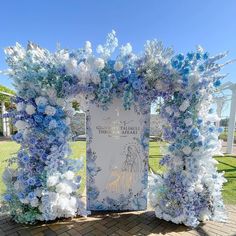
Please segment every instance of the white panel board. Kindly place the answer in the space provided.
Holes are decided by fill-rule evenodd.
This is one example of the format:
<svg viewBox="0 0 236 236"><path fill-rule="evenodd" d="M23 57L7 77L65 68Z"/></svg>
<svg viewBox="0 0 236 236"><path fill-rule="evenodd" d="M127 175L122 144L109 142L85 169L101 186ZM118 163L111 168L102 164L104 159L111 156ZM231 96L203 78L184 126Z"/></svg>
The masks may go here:
<svg viewBox="0 0 236 236"><path fill-rule="evenodd" d="M147 193L148 161L148 151L149 133L150 113L142 114L139 110L138 106L134 106L129 110L125 112L121 99L115 99L107 111L103 110L95 104L90 104L89 108L86 114L87 146L87 208L90 210L142 210L146 209L147 203Z"/></svg>

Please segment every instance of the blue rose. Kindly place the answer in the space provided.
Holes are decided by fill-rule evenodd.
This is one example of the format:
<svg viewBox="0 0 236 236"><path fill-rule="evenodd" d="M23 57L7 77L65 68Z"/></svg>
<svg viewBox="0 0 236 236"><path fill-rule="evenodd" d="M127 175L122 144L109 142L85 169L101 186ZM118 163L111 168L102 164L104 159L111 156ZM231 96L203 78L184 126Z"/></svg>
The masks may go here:
<svg viewBox="0 0 236 236"><path fill-rule="evenodd" d="M12 195L10 194L5 194L4 196L4 200L7 201L11 201L12 199Z"/></svg>
<svg viewBox="0 0 236 236"><path fill-rule="evenodd" d="M23 136L21 132L17 132L16 134L12 136L14 138L12 139L19 143L23 141Z"/></svg>
<svg viewBox="0 0 236 236"><path fill-rule="evenodd" d="M43 104L39 104L37 107L37 111L40 113L44 113L45 109L45 105Z"/></svg>
<svg viewBox="0 0 236 236"><path fill-rule="evenodd" d="M24 199L25 198L25 194L21 192L20 191L17 195L19 199Z"/></svg>
<svg viewBox="0 0 236 236"><path fill-rule="evenodd" d="M180 61L184 60L184 55L183 54L179 54L175 57Z"/></svg>
<svg viewBox="0 0 236 236"><path fill-rule="evenodd" d="M132 87L137 90L139 90L141 86L141 80L136 80L132 83Z"/></svg>
<svg viewBox="0 0 236 236"><path fill-rule="evenodd" d="M34 119L36 123L42 123L43 121L43 116L41 115L34 115Z"/></svg>
<svg viewBox="0 0 236 236"><path fill-rule="evenodd" d="M187 53L187 57L190 61L193 60L194 56L194 53Z"/></svg>
<svg viewBox="0 0 236 236"><path fill-rule="evenodd" d="M225 130L224 129L223 127L219 127L218 130L219 133L221 133Z"/></svg>
<svg viewBox="0 0 236 236"><path fill-rule="evenodd" d="M131 70L127 68L126 67L123 71L123 73L122 73L124 77L128 77L131 73Z"/></svg>
<svg viewBox="0 0 236 236"><path fill-rule="evenodd" d="M35 185L36 182L34 177L31 178L30 177L27 181L27 184L31 186Z"/></svg>
<svg viewBox="0 0 236 236"><path fill-rule="evenodd" d="M190 67L184 67L182 71L183 75L188 75L190 72Z"/></svg>
<svg viewBox="0 0 236 236"><path fill-rule="evenodd" d="M34 192L30 192L28 195L29 199L34 199L36 197Z"/></svg>
<svg viewBox="0 0 236 236"><path fill-rule="evenodd" d="M197 128L193 128L191 131L191 135L195 138L199 137L200 133L199 129Z"/></svg>
<svg viewBox="0 0 236 236"><path fill-rule="evenodd" d="M198 68L198 71L203 72L205 69L206 68L202 65L201 64Z"/></svg>
<svg viewBox="0 0 236 236"><path fill-rule="evenodd" d="M25 155L21 158L21 161L25 164L29 163L30 158L27 154Z"/></svg>
<svg viewBox="0 0 236 236"><path fill-rule="evenodd" d="M199 60L201 59L201 54L202 53L198 52L196 54L196 59Z"/></svg>
<svg viewBox="0 0 236 236"><path fill-rule="evenodd" d="M217 80L213 83L214 87L219 87L221 85L221 81L219 80Z"/></svg>
<svg viewBox="0 0 236 236"><path fill-rule="evenodd" d="M209 58L209 53L207 52L206 51L203 55L203 59L206 60Z"/></svg>

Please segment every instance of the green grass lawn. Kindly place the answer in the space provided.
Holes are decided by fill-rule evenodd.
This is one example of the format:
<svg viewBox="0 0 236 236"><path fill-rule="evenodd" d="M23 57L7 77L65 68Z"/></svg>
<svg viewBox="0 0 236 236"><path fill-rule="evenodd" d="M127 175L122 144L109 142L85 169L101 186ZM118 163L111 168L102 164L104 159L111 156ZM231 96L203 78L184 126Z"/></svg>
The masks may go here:
<svg viewBox="0 0 236 236"><path fill-rule="evenodd" d="M228 181L224 186L223 194L225 202L229 204L236 204L236 157L228 156L222 157L216 157L219 163L217 167L219 171L225 171L225 176ZM150 142L149 159L149 165L155 172L159 173L163 173L165 170L165 168L159 165L159 161L161 158L161 149L166 147L164 143ZM9 141L0 141L0 156L1 160L0 171L0 175L1 177L7 162L3 160L7 160L10 156L15 154L20 147L15 142ZM85 142L80 141L71 143L72 153L72 158L80 158L82 155L84 158L84 162L85 164L86 150L86 146ZM81 192L83 192L85 185L85 166L79 173L82 177L82 181ZM4 184L0 180L0 193L4 192L5 188Z"/></svg>

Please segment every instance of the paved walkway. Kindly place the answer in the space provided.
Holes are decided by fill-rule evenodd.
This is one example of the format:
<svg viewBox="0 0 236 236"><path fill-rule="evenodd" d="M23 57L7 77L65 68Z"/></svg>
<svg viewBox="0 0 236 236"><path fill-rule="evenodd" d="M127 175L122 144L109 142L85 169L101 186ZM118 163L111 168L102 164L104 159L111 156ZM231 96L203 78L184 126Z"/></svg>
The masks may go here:
<svg viewBox="0 0 236 236"><path fill-rule="evenodd" d="M11 219L7 216L2 216L0 220L0 236L42 236L54 236L58 235L63 236L77 236L84 235L88 236L101 235L118 236L145 235L186 236L200 235L213 236L236 236L236 205L234 206L227 206L229 217L228 221L225 223L208 222L200 226L196 229L191 229L182 225L178 225L162 220L156 218L153 211L139 212L113 213L97 213L85 218L81 217L53 222L49 224L40 224L32 226L17 224L11 221Z"/></svg>

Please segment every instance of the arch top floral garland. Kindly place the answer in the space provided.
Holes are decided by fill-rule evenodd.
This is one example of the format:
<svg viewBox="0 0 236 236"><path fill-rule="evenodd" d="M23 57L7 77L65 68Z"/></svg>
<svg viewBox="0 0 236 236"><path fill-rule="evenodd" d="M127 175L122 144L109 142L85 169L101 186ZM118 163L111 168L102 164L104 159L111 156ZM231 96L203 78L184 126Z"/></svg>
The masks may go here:
<svg viewBox="0 0 236 236"><path fill-rule="evenodd" d="M73 99L79 101L81 107L85 109L87 101L95 103L103 109L107 109L113 98L118 97L123 100L124 109L128 109L136 102L141 108L154 101L159 97L163 98L164 104L161 110L161 118L163 122L163 138L170 143L168 152L160 162L167 166L167 172L161 176L152 176L150 182L150 199L158 217L178 223L183 223L190 226L197 226L200 221L208 219L222 220L224 216L224 209L221 194L221 189L224 179L216 170L213 156L220 148L218 137L219 130L214 125L215 116L211 114L210 105L212 94L219 85L221 80L225 76L220 74L220 70L226 63L222 65L216 62L227 55L225 53L212 57L200 47L194 52L174 55L172 48L164 48L162 44L155 40L146 42L143 54L139 56L134 54L129 43L120 47L120 52L116 59L112 60L112 54L118 45L118 41L113 30L108 36L105 44L97 47L97 55L93 54L91 43L86 41L84 48L74 51L58 49L54 54L30 42L26 49L18 44L5 50L7 63L9 67L8 74L12 80L17 92L15 100L17 110L7 114L12 117L18 131L12 138L22 145L15 161L18 165L17 170L9 167L5 170L4 179L7 189L4 198L15 220L24 223L34 223L39 220L53 220L57 218L88 214L77 192L80 185L80 178L76 173L82 166L81 160L72 160L68 158L70 151L68 143L71 137L70 120L74 113L72 106Z"/></svg>

